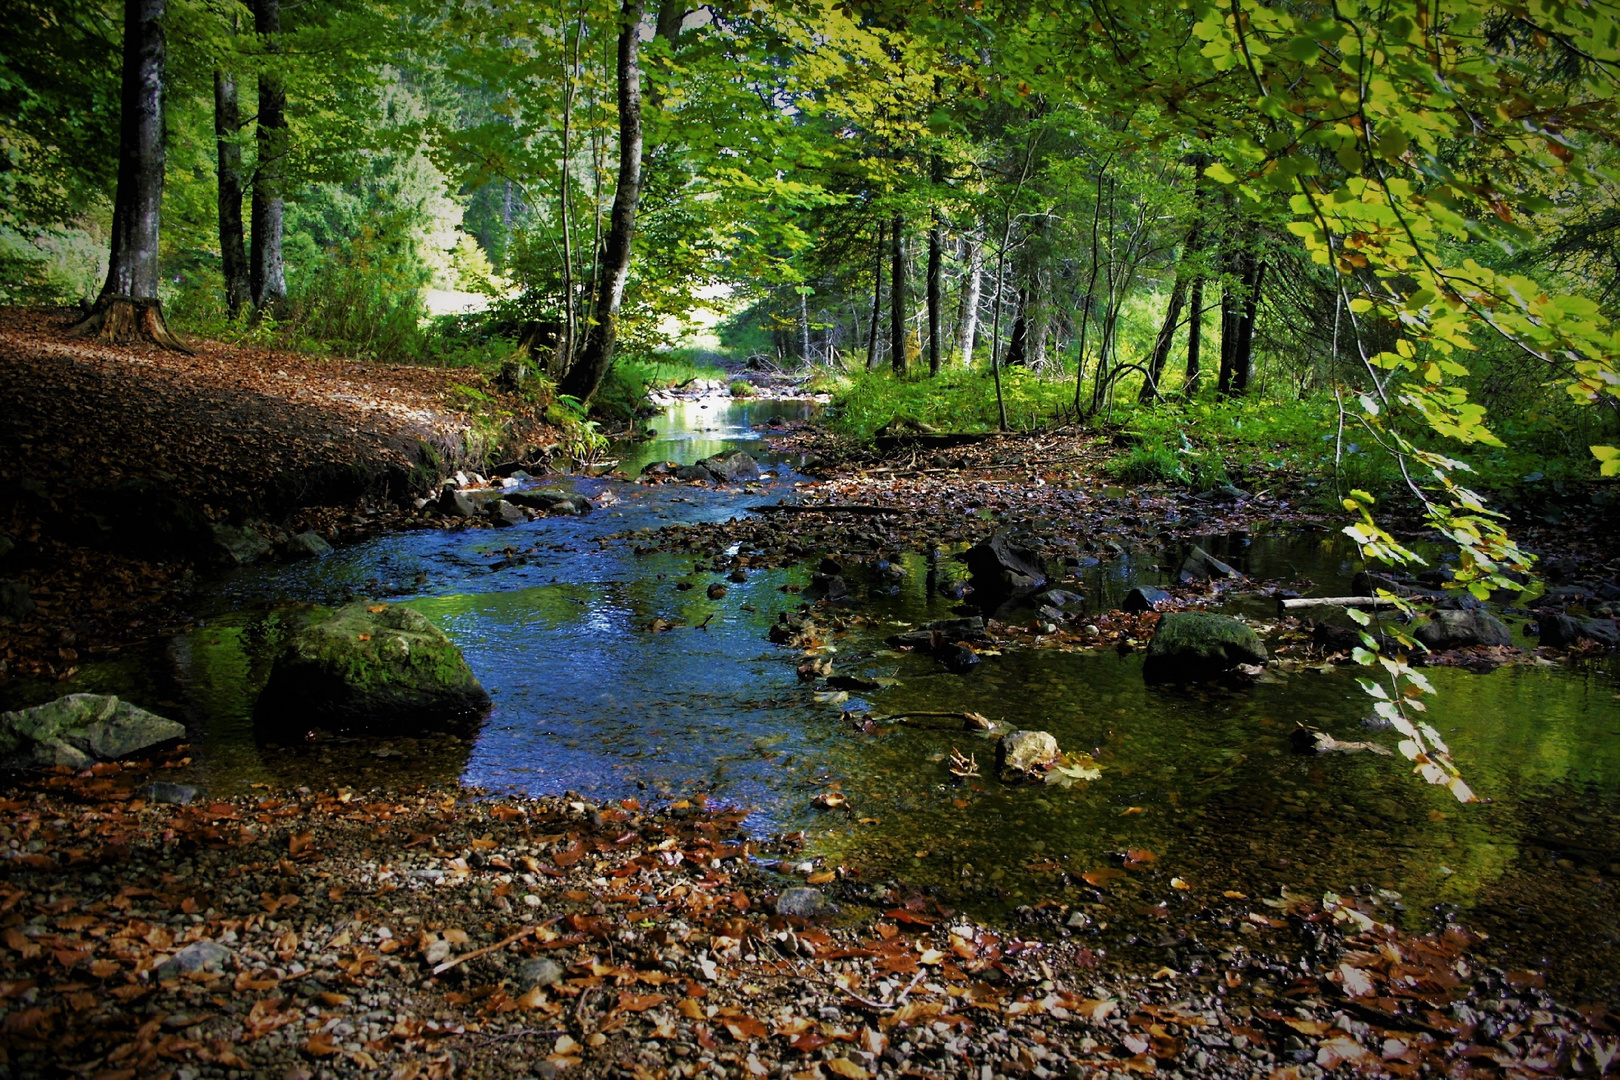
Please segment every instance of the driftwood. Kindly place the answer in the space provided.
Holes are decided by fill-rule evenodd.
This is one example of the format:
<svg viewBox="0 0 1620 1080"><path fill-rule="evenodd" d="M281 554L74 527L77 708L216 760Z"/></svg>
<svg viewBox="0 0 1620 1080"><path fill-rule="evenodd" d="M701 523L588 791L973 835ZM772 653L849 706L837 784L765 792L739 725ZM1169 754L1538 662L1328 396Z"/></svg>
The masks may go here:
<svg viewBox="0 0 1620 1080"><path fill-rule="evenodd" d="M766 513L838 513L871 515L894 514L907 514L913 512L905 508L855 504L826 504L822 505L784 504L755 505L747 507L748 511Z"/></svg>
<svg viewBox="0 0 1620 1080"><path fill-rule="evenodd" d="M1294 614L1314 608L1353 608L1371 610L1395 609L1397 605L1395 600L1388 598L1361 596L1347 597L1315 597L1278 599L1279 614Z"/></svg>

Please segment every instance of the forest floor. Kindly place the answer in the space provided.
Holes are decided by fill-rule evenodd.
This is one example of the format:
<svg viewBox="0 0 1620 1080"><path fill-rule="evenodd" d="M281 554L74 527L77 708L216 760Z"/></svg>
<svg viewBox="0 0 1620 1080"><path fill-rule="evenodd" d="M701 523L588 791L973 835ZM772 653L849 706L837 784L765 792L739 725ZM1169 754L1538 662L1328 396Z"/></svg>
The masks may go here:
<svg viewBox="0 0 1620 1080"><path fill-rule="evenodd" d="M1339 897L1176 894L1176 924L1196 929L1179 968L1122 964L1097 945L1087 907L1053 903L1044 928L989 928L898 886L837 880L824 890L839 906L818 909L787 871L799 838L750 839L739 832L740 813L680 801L661 809L572 798L490 799L466 790L277 792L186 806L159 803L162 761L45 777L14 788L4 801L5 871L0 890L0 1073L21 1078L272 1077L544 1077L860 1079L877 1076L1004 1078L1183 1076L1310 1080L1337 1071L1362 1075L1516 1077L1605 1074L1620 1054L1620 1017L1603 1004L1567 1008L1542 988L1539 973L1491 968L1466 929L1441 923L1427 936L1399 933L1378 894ZM1159 875L1127 854L1115 876Z"/></svg>
<svg viewBox="0 0 1620 1080"><path fill-rule="evenodd" d="M184 598L208 559L161 549L133 555L127 545L109 545L96 536L96 515L126 491L153 505L175 496L218 524L252 523L276 540L310 528L334 543L349 543L405 522L409 487L432 488L445 470L452 471L472 420L457 386L477 376L464 371L368 362L199 340L193 357L155 347L109 347L66 338L67 311L0 307L0 577L22 583L36 607L26 619L0 622L0 682L10 676L68 677L83 656L97 655L169 632L184 615ZM499 402L536 444L546 441L546 430L515 401Z"/></svg>

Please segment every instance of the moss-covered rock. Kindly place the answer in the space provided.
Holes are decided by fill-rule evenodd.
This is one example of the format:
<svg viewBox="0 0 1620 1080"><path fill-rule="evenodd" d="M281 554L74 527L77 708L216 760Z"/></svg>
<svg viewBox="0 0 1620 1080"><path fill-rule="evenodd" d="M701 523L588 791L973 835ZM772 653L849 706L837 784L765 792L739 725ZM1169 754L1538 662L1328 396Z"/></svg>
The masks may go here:
<svg viewBox="0 0 1620 1080"><path fill-rule="evenodd" d="M117 760L184 737L187 731L181 724L156 715L111 695L71 694L45 704L13 712L0 713L0 767L17 768L63 766L79 769L98 761Z"/></svg>
<svg viewBox="0 0 1620 1080"><path fill-rule="evenodd" d="M1163 682L1192 682L1218 678L1232 671L1240 664L1263 664L1269 655L1254 629L1233 617L1203 612L1168 613L1162 618L1147 653L1144 675L1148 680Z"/></svg>
<svg viewBox="0 0 1620 1080"><path fill-rule="evenodd" d="M407 607L356 601L312 622L293 636L277 656L256 712L261 729L275 731L316 725L340 729L370 729L426 726L475 719L487 710L491 701L454 644L420 613Z"/></svg>

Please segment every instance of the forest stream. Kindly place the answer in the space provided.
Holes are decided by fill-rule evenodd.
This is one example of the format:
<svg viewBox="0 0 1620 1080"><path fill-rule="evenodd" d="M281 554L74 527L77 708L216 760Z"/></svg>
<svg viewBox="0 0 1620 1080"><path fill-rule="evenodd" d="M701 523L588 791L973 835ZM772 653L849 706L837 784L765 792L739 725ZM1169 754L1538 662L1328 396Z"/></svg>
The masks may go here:
<svg viewBox="0 0 1620 1080"><path fill-rule="evenodd" d="M757 456L768 475L760 483L724 488L574 477L575 488L601 505L587 516L545 518L504 530L421 530L385 535L312 562L240 568L218 581L201 601L203 622L171 641L86 666L70 684L8 686L8 708L73 691L113 692L184 719L193 733L191 764L173 776L214 796L242 795L253 785L370 788L459 783L495 792L667 800L698 795L749 811L744 827L757 836L805 830L806 848L784 872L840 867L866 881L904 880L989 919L1057 897L1073 904L1083 882L1104 887L1111 902L1070 923L1107 943L1176 948L1154 887L1111 869L1123 851L1173 874L1176 889L1252 896L1377 889L1418 928L1443 904L1525 964L1559 963L1560 925L1582 922L1603 878L1620 874L1620 682L1613 657L1559 665L1510 664L1486 674L1434 667L1431 717L1482 803L1467 806L1412 776L1398 755L1295 755L1289 737L1300 721L1345 740L1395 741L1363 726L1370 707L1350 668L1305 665L1239 689L1185 690L1144 685L1141 652L1004 649L963 676L883 644L889 634L953 614L955 603L932 586L949 554L906 556L903 573L851 579L862 624L835 640L837 667L876 686L842 698L796 680L797 651L769 644L766 632L809 579L810 567L748 570L740 582L686 554L641 554L607 535L680 522L721 520L793 494L804 478L765 446L760 429L810 414L804 401L682 401L654 421L657 437L620 451L624 476L660 459L685 463L739 447ZM255 739L251 709L275 649L302 609L360 596L408 602L449 633L495 700L476 733L358 738L316 735L292 747ZM1091 752L1102 775L1067 787L998 783L992 737L881 720L905 712L966 711L1053 734L1064 749ZM1204 545L1255 578L1346 592L1353 549L1334 534L1204 538ZM1089 610L1108 610L1131 585L1165 580L1147 554L1078 571ZM1583 957L1579 967L1599 987L1620 967L1611 931L1606 955ZM951 752L976 759L984 775L960 780L949 770ZM837 809L817 808L815 797L840 793ZM1239 612L1265 627L1263 607Z"/></svg>

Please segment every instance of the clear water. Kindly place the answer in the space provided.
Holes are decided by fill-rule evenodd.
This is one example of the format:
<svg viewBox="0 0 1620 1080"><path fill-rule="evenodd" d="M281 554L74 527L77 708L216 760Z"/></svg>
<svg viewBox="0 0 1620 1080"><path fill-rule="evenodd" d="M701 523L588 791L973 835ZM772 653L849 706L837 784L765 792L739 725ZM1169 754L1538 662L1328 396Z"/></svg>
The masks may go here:
<svg viewBox="0 0 1620 1080"><path fill-rule="evenodd" d="M751 808L756 831L808 830L809 853L874 880L901 878L984 908L1033 903L1061 892L1061 876L1118 864L1118 851L1146 848L1196 892L1274 893L1279 884L1326 890L1366 884L1400 891L1414 909L1441 902L1505 912L1549 902L1547 890L1611 888L1619 871L1620 691L1613 663L1503 668L1485 675L1435 668L1432 717L1483 803L1464 807L1410 775L1400 759L1366 754L1298 757L1288 743L1297 721L1347 739L1395 740L1362 727L1369 703L1347 670L1293 672L1240 691L1154 689L1142 683L1140 653L1007 650L962 677L882 643L901 628L954 613L929 582L943 563L912 555L900 586L852 575L868 624L832 638L836 670L895 681L848 702L824 702L795 677L796 653L767 643L766 631L810 569L754 570L715 601L704 590L725 576L694 555L634 554L633 542L599 540L622 530L740 516L750 504L789 497L805 482L765 450L755 425L805 415L806 405L772 402L681 404L655 424L664 434L624 453L625 472L664 458L685 462L741 446L779 474L747 488L710 489L583 478L562 481L595 498L608 491L619 500L583 518L551 518L503 530L420 531L377 538L317 562L242 569L206 596L207 624L152 651L86 667L69 689L111 691L187 721L195 735L191 781L221 793L256 783L373 785L456 781L503 791L579 791L599 798L707 793ZM490 716L471 736L315 737L285 747L255 741L249 714L275 648L304 605L335 603L357 595L407 601L454 637L495 702ZM1090 751L1104 767L1101 779L1069 789L995 782L993 743L943 724L856 730L844 710L969 711L1053 734L1064 749ZM1253 576L1343 589L1354 567L1335 536L1215 537L1207 543ZM1106 608L1134 583L1163 580L1150 552L1081 572L1094 607ZM950 751L975 756L987 778L959 780L948 769ZM814 796L836 788L850 800L847 810L816 810ZM12 703L62 692L56 685L15 690Z"/></svg>

